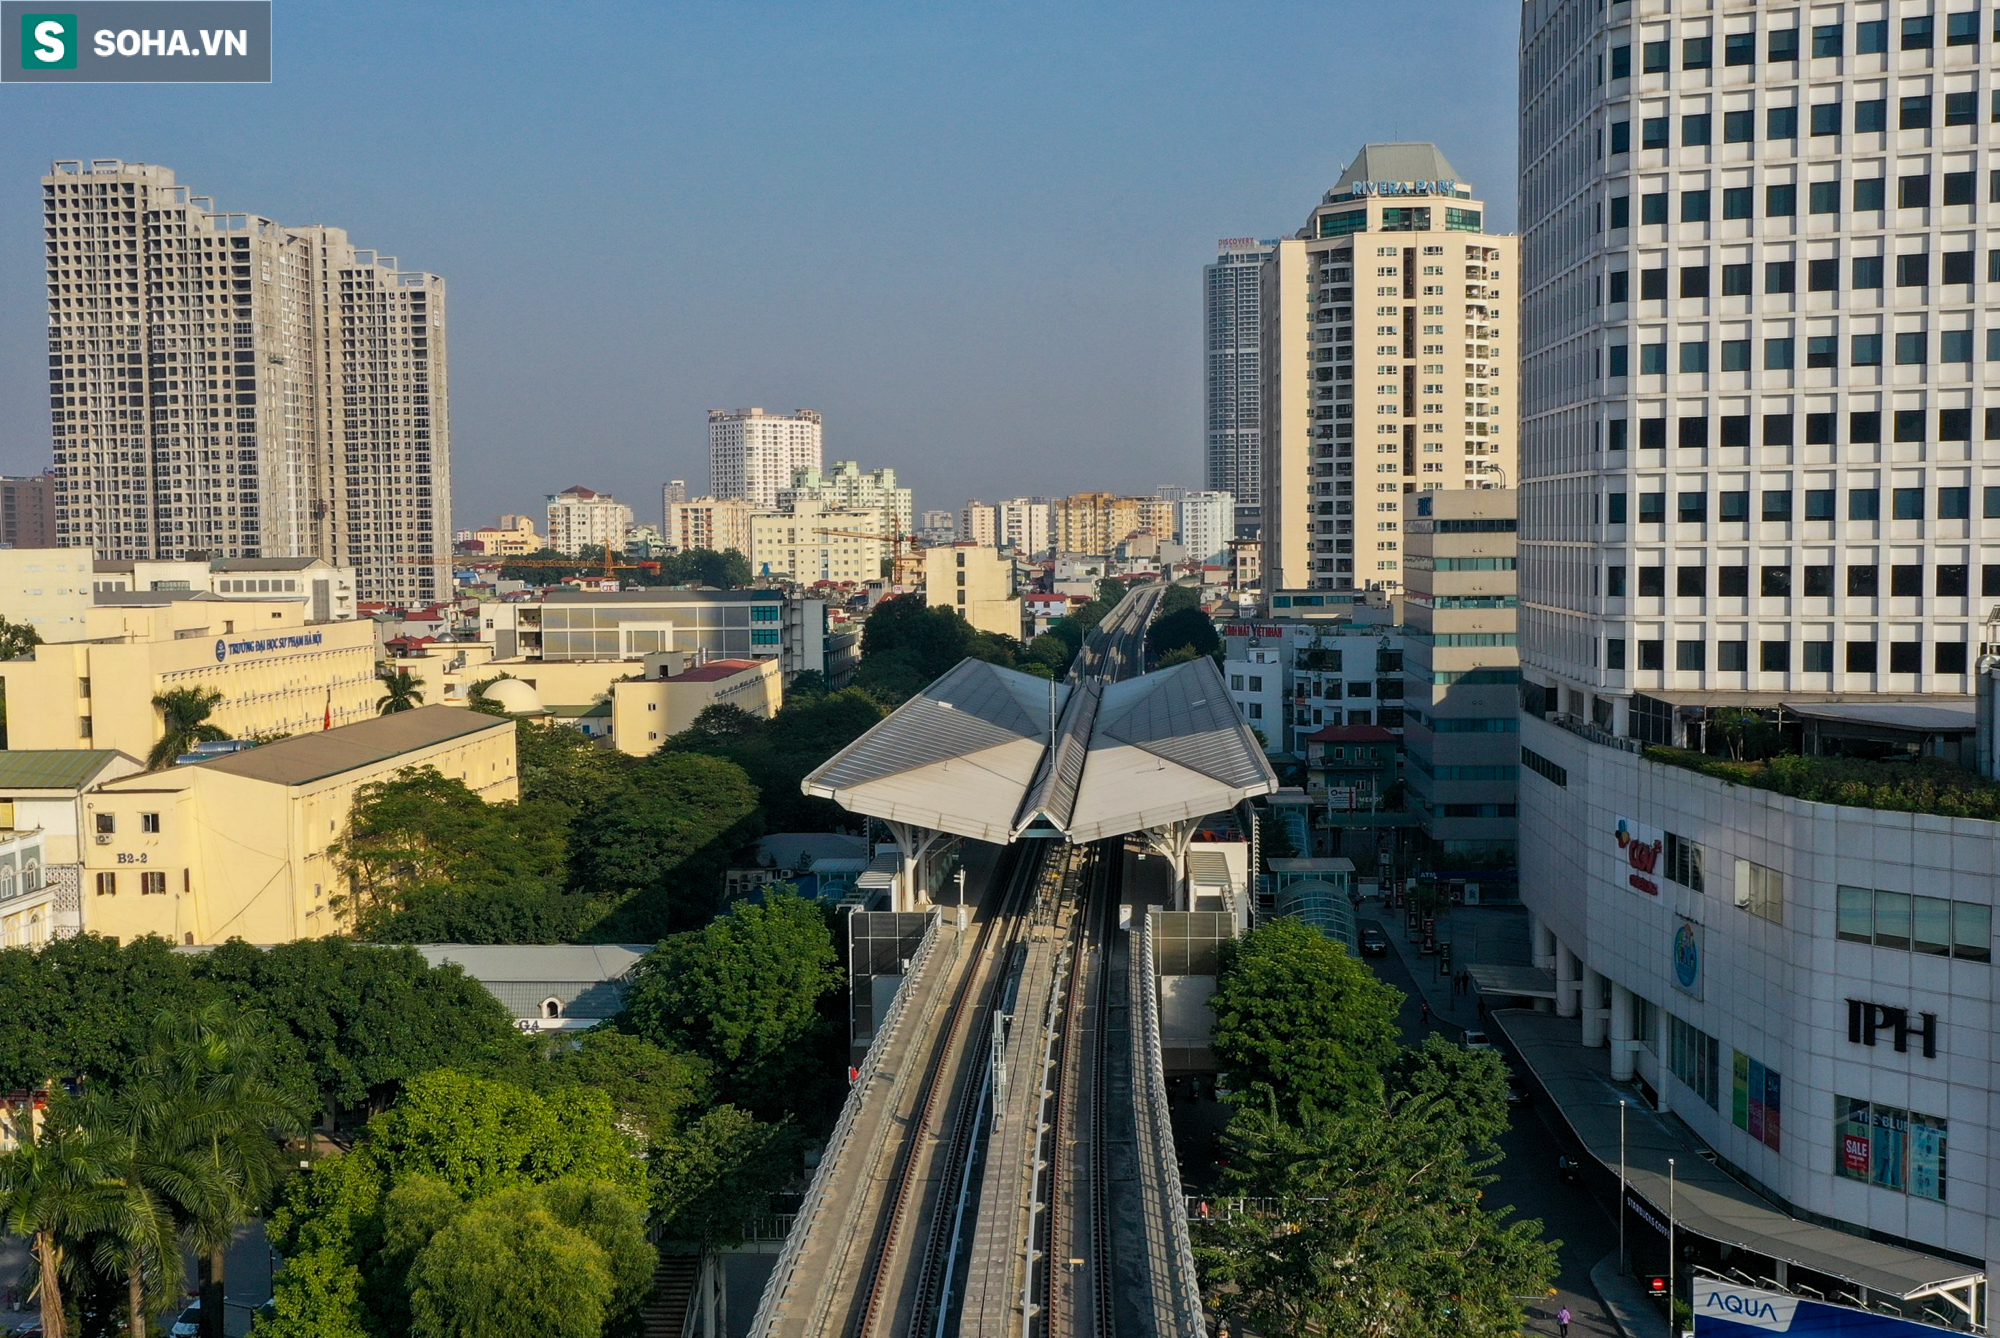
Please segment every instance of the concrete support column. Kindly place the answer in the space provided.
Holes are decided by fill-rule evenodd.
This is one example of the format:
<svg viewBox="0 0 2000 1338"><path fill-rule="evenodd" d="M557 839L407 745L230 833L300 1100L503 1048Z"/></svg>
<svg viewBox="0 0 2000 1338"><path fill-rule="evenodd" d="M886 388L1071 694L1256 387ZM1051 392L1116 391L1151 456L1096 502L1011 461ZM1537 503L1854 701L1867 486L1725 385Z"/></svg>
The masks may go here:
<svg viewBox="0 0 2000 1338"><path fill-rule="evenodd" d="M1556 1012L1563 1017L1576 1017L1578 1010L1576 971L1579 964L1575 955L1557 939L1554 946L1554 959L1556 986Z"/></svg>
<svg viewBox="0 0 2000 1338"><path fill-rule="evenodd" d="M1554 969L1556 965L1557 943L1553 932L1539 916L1531 912L1530 919L1532 961L1534 966L1543 969Z"/></svg>
<svg viewBox="0 0 2000 1338"><path fill-rule="evenodd" d="M1634 1053L1635 1047L1633 995L1629 989L1613 980L1611 987L1609 1038L1611 1074L1615 1081L1630 1081L1634 1073Z"/></svg>
<svg viewBox="0 0 2000 1338"><path fill-rule="evenodd" d="M1656 1108L1660 1113L1670 1112L1670 1102L1668 1094L1668 1076L1671 1072L1669 1057L1671 1053L1669 1046L1669 1013L1663 1008L1654 1009L1655 1021L1654 1053L1659 1057Z"/></svg>
<svg viewBox="0 0 2000 1338"><path fill-rule="evenodd" d="M1582 1042L1585 1046L1594 1048L1604 1045L1606 1039L1607 1011L1602 1005L1604 976L1584 963L1582 972L1581 991Z"/></svg>

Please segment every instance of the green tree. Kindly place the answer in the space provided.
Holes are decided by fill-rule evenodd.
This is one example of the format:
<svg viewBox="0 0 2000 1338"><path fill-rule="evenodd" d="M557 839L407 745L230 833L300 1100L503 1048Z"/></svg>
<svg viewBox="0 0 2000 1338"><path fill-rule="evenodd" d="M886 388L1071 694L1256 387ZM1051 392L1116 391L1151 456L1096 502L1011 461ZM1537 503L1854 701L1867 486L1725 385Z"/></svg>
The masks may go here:
<svg viewBox="0 0 2000 1338"><path fill-rule="evenodd" d="M640 964L627 995L627 1025L656 1044L688 1049L715 1062L724 1094L762 1115L795 1109L802 1094L824 1090L826 1076L824 999L844 982L824 907L783 889L758 902L741 902L699 931L670 938Z"/></svg>
<svg viewBox="0 0 2000 1338"><path fill-rule="evenodd" d="M378 716L412 710L423 703L424 696L421 683L405 666L392 670L385 667L379 671L378 676L385 686L385 693L377 702Z"/></svg>
<svg viewBox="0 0 2000 1338"><path fill-rule="evenodd" d="M1156 610L1156 618L1162 618L1189 609L1199 610L1201 606L1201 595L1198 587L1173 583L1167 587Z"/></svg>
<svg viewBox="0 0 2000 1338"><path fill-rule="evenodd" d="M787 701L825 697L830 690L823 672L815 670L804 670L798 672L786 687L785 696Z"/></svg>
<svg viewBox="0 0 2000 1338"><path fill-rule="evenodd" d="M520 797L523 804L542 804L561 808L570 816L602 800L614 786L625 760L622 753L600 748L580 730L524 719L517 722L517 750Z"/></svg>
<svg viewBox="0 0 2000 1338"><path fill-rule="evenodd" d="M103 1221L107 1195L115 1190L121 1150L117 1139L80 1122L73 1106L61 1102L50 1111L37 1137L0 1156L0 1208L7 1230L28 1240L36 1271L32 1297L38 1302L45 1338L67 1338L69 1331L63 1286L66 1252Z"/></svg>
<svg viewBox="0 0 2000 1338"><path fill-rule="evenodd" d="M722 872L736 849L755 836L758 793L740 767L716 757L669 752L655 755L625 772L616 788L577 819L569 855L574 886L621 907L612 925L618 933L659 932L700 924L720 903Z"/></svg>
<svg viewBox="0 0 2000 1338"><path fill-rule="evenodd" d="M92 934L53 941L39 950L16 948L0 950L0 994L8 999L8 1025L0 1028L0 1083L4 1090L33 1090L56 1078L73 1078L113 1087L125 1081L148 1044L147 1023L162 1010L191 1008L203 991L193 975L193 962L159 938L143 937L124 945Z"/></svg>
<svg viewBox="0 0 2000 1338"><path fill-rule="evenodd" d="M198 743L226 740L229 736L226 731L209 722L209 717L225 697L219 690L197 686L167 689L153 697L151 705L161 713L163 734L148 754L147 765L149 770L158 770L172 764L176 758L188 752Z"/></svg>
<svg viewBox="0 0 2000 1338"><path fill-rule="evenodd" d="M1215 1014L1214 1045L1220 1068L1238 1102L1258 1107L1272 1102L1280 1116L1289 1118L1303 1109L1336 1110L1379 1098L1382 1069L1396 1056L1396 1013L1401 997L1335 941L1300 920L1284 917L1223 945L1216 989L1210 1003Z"/></svg>
<svg viewBox="0 0 2000 1338"><path fill-rule="evenodd" d="M15 623L0 614L0 661L27 657L36 646L43 644L39 632L33 627L25 623Z"/></svg>
<svg viewBox="0 0 2000 1338"><path fill-rule="evenodd" d="M544 1204L524 1200L519 1191L473 1207L437 1233L424 1247L408 1274L412 1338L599 1338L612 1311L615 1281L603 1250L580 1231L560 1223Z"/></svg>
<svg viewBox="0 0 2000 1338"><path fill-rule="evenodd" d="M654 1161L655 1202L670 1238L723 1248L739 1243L752 1217L799 1167L800 1141L795 1124L765 1122L731 1104L707 1111L661 1144Z"/></svg>
<svg viewBox="0 0 2000 1338"><path fill-rule="evenodd" d="M1197 607L1188 607L1156 618L1148 629L1146 641L1149 655L1157 659L1172 651L1190 647L1202 655L1213 655L1221 649L1221 640L1211 619Z"/></svg>
<svg viewBox="0 0 2000 1338"><path fill-rule="evenodd" d="M971 657L1011 667L1021 648L1012 638L976 631L956 610L941 606L927 606L919 596L905 595L886 598L874 608L863 627L861 660L855 674L855 685L889 702L899 702L917 694L964 658Z"/></svg>
<svg viewBox="0 0 2000 1338"><path fill-rule="evenodd" d="M1539 1221L1508 1221L1511 1210L1489 1211L1481 1205L1500 1151L1495 1137L1505 1127L1504 1072L1497 1058L1434 1039L1421 1051L1408 1053L1391 1067L1381 1091L1333 1111L1306 1107L1287 1119L1271 1103L1239 1109L1226 1132L1228 1194L1267 1203L1203 1232L1201 1258L1208 1286L1227 1297L1246 1327L1257 1332L1390 1338L1406 1334L1453 1333L1489 1338L1519 1335L1525 1317L1518 1297L1541 1294L1556 1272L1556 1243L1542 1240Z"/></svg>

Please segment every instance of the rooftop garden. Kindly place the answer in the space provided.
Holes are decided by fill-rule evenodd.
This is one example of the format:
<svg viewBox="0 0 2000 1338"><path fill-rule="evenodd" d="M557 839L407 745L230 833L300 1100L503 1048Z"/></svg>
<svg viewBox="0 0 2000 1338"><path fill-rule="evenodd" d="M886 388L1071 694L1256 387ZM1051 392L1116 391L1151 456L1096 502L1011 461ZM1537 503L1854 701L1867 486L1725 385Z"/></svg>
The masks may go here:
<svg viewBox="0 0 2000 1338"><path fill-rule="evenodd" d="M1766 789L1800 799L1843 806L2000 821L2000 785L1938 758L1879 760L1837 756L1780 755L1757 759L1729 758L1678 748L1649 744L1644 750L1644 757L1734 783Z"/></svg>

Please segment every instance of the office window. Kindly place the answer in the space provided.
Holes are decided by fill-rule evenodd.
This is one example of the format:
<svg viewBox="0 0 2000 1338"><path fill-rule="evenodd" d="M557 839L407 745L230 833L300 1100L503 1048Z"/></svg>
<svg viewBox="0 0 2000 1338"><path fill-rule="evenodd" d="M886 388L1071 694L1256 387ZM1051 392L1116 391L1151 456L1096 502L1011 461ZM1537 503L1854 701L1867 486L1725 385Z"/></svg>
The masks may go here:
<svg viewBox="0 0 2000 1338"><path fill-rule="evenodd" d="M1797 189L1795 185L1787 183L1767 186L1765 194L1765 214L1770 217L1793 217L1797 211ZM1782 262L1788 265L1792 262Z"/></svg>
<svg viewBox="0 0 2000 1338"><path fill-rule="evenodd" d="M1683 342L1679 349L1679 370L1683 373L1705 373L1709 370L1708 347L1704 342Z"/></svg>
<svg viewBox="0 0 2000 1338"><path fill-rule="evenodd" d="M1770 294L1788 294L1794 292L1796 283L1795 262L1787 260L1767 262L1765 268L1765 293Z"/></svg>
<svg viewBox="0 0 2000 1338"><path fill-rule="evenodd" d="M1902 675L1915 675L1920 672L1921 658L1921 644L1917 642L1899 642L1891 644L1889 670L1891 674Z"/></svg>
<svg viewBox="0 0 2000 1338"><path fill-rule="evenodd" d="M1607 295L1609 304L1621 304L1627 302L1629 295L1629 272L1624 270L1610 272Z"/></svg>
<svg viewBox="0 0 2000 1338"><path fill-rule="evenodd" d="M1929 281L1929 256L1923 253L1897 255L1897 287L1925 287Z"/></svg>
<svg viewBox="0 0 2000 1338"><path fill-rule="evenodd" d="M1938 496L1939 500L1938 513L1940 519L1970 519L1970 488L1963 486L1946 486L1939 489Z"/></svg>
<svg viewBox="0 0 2000 1338"><path fill-rule="evenodd" d="M1649 418L1640 420L1640 438L1639 443L1641 449L1665 449L1665 430L1666 424L1664 418Z"/></svg>
<svg viewBox="0 0 2000 1338"><path fill-rule="evenodd" d="M1770 489L1760 494L1761 510L1761 518L1766 521L1788 522L1792 519L1793 505L1792 507L1793 494L1789 489Z"/></svg>
<svg viewBox="0 0 2000 1338"><path fill-rule="evenodd" d="M1663 375L1666 371L1666 345L1663 343L1643 344L1640 350L1640 374L1645 375Z"/></svg>
<svg viewBox="0 0 2000 1338"><path fill-rule="evenodd" d="M1667 879L1698 893L1704 891L1702 875L1702 850L1697 844L1668 831L1664 836L1664 849L1660 869Z"/></svg>
<svg viewBox="0 0 2000 1338"><path fill-rule="evenodd" d="M1610 53L1610 78L1614 80L1629 77L1631 73L1631 50L1629 45L1621 45L1613 48Z"/></svg>
<svg viewBox="0 0 2000 1338"><path fill-rule="evenodd" d="M1683 267L1679 272L1679 290L1681 298L1705 298L1709 296L1710 280L1710 270L1707 265Z"/></svg>
<svg viewBox="0 0 2000 1338"><path fill-rule="evenodd" d="M1846 666L1848 672L1859 674L1873 674L1877 667L1877 646L1875 642L1851 642L1847 643Z"/></svg>
<svg viewBox="0 0 2000 1338"><path fill-rule="evenodd" d="M1760 595L1764 597L1789 597L1792 592L1792 572L1789 566L1766 565L1761 568L1760 579Z"/></svg>
<svg viewBox="0 0 2000 1338"><path fill-rule="evenodd" d="M1849 441L1856 443L1879 443L1881 439L1881 416L1879 411L1852 411L1849 416Z"/></svg>
<svg viewBox="0 0 2000 1338"><path fill-rule="evenodd" d="M1972 125L1977 123L1977 93L1972 91L1946 93L1944 108L1944 122L1946 126Z"/></svg>
<svg viewBox="0 0 2000 1338"><path fill-rule="evenodd" d="M1882 337L1878 334L1857 334L1851 337L1850 346L1850 361L1853 366L1881 366L1883 357L1882 350Z"/></svg>
<svg viewBox="0 0 2000 1338"><path fill-rule="evenodd" d="M1748 597L1748 567L1744 565L1725 565L1717 568L1718 580L1718 596L1725 598L1737 598Z"/></svg>
<svg viewBox="0 0 2000 1338"><path fill-rule="evenodd" d="M1800 47L1800 33L1797 27L1773 30L1768 34L1767 45L1767 59L1771 62L1795 62L1799 59Z"/></svg>
<svg viewBox="0 0 2000 1338"><path fill-rule="evenodd" d="M1970 285L1974 279L1974 252L1969 249L1944 252L1941 258L1942 282L1946 285Z"/></svg>
<svg viewBox="0 0 2000 1338"><path fill-rule="evenodd" d="M1622 638L1607 638L1605 642L1605 668L1615 670L1622 670L1626 669L1626 639Z"/></svg>
<svg viewBox="0 0 2000 1338"><path fill-rule="evenodd" d="M1641 149L1665 149L1669 144L1669 118L1662 116L1643 119L1641 129Z"/></svg>
<svg viewBox="0 0 2000 1338"><path fill-rule="evenodd" d="M1893 564L1890 569L1890 592L1893 597L1917 598L1922 596L1922 567L1915 564Z"/></svg>
<svg viewBox="0 0 2000 1338"><path fill-rule="evenodd" d="M1641 223L1649 225L1654 224L1662 225L1668 222L1667 195L1663 192L1644 195L1641 199Z"/></svg>
<svg viewBox="0 0 2000 1338"><path fill-rule="evenodd" d="M1939 597L1969 597L1970 580L1968 564L1953 564L1941 564L1936 568L1935 591Z"/></svg>
<svg viewBox="0 0 2000 1338"><path fill-rule="evenodd" d="M1725 522L1747 522L1749 518L1749 494L1747 490L1728 490L1719 493L1719 519Z"/></svg>
<svg viewBox="0 0 2000 1338"><path fill-rule="evenodd" d="M1886 193L1885 178L1881 177L1855 179L1853 194L1853 207L1858 212L1881 211L1885 209ZM1882 286L1878 283L1870 286Z"/></svg>
<svg viewBox="0 0 2000 1338"><path fill-rule="evenodd" d="M1730 66L1750 65L1755 63L1756 53L1756 37L1754 33L1726 34L1724 42L1725 65Z"/></svg>
<svg viewBox="0 0 2000 1338"><path fill-rule="evenodd" d="M1626 567L1621 564L1609 564L1605 570L1605 593L1608 598L1623 598L1626 592Z"/></svg>
<svg viewBox="0 0 2000 1338"><path fill-rule="evenodd" d="M1934 20L1929 14L1904 18L1901 23L1900 49L1907 50L1929 49L1933 46Z"/></svg>
<svg viewBox="0 0 2000 1338"><path fill-rule="evenodd" d="M1790 644L1784 641L1762 641L1760 645L1760 669L1765 672L1790 672Z"/></svg>
<svg viewBox="0 0 2000 1338"><path fill-rule="evenodd" d="M1683 523L1703 523L1707 517L1707 498L1705 493L1700 491L1682 491L1678 498L1678 518Z"/></svg>
<svg viewBox="0 0 2000 1338"><path fill-rule="evenodd" d="M1683 639L1677 642L1676 668L1680 670L1699 672L1706 670L1705 642L1699 640Z"/></svg>
<svg viewBox="0 0 2000 1338"><path fill-rule="evenodd" d="M1837 23L1817 25L1812 29L1811 53L1814 58L1838 57L1844 53L1844 34L1842 25Z"/></svg>
<svg viewBox="0 0 2000 1338"><path fill-rule="evenodd" d="M1834 431L1835 415L1829 412L1815 412L1805 415L1807 444L1818 445L1833 444L1835 437Z"/></svg>
<svg viewBox="0 0 2000 1338"><path fill-rule="evenodd" d="M1724 296L1747 296L1753 292L1753 275L1752 266L1748 263L1725 264L1722 268L1722 292Z"/></svg>
<svg viewBox="0 0 2000 1338"><path fill-rule="evenodd" d="M1888 25L1886 20L1873 20L1856 23L1856 54L1873 54L1886 52L1888 48Z"/></svg>
<svg viewBox="0 0 2000 1338"><path fill-rule="evenodd" d="M1928 207L1931 201L1930 180L1928 174L1919 173L1899 177L1898 203L1900 208L1913 208Z"/></svg>
<svg viewBox="0 0 2000 1338"><path fill-rule="evenodd" d="M1623 229L1629 226L1629 197L1619 196L1611 199L1610 206L1609 227L1613 229Z"/></svg>
<svg viewBox="0 0 2000 1338"><path fill-rule="evenodd" d="M1640 300L1664 300L1667 295L1667 271L1663 268L1643 270L1640 275Z"/></svg>
<svg viewBox="0 0 2000 1338"><path fill-rule="evenodd" d="M1849 501L1848 515L1850 520L1862 520L1872 521L1880 519L1880 491L1876 488L1851 488L1848 493Z"/></svg>
<svg viewBox="0 0 2000 1338"><path fill-rule="evenodd" d="M1738 110L1724 112L1724 143L1739 143L1752 142L1755 137L1755 113L1751 110Z"/></svg>
<svg viewBox="0 0 2000 1338"><path fill-rule="evenodd" d="M1624 419L1612 419L1607 422L1607 450L1613 452L1624 451L1627 447L1628 422Z"/></svg>
<svg viewBox="0 0 2000 1338"><path fill-rule="evenodd" d="M1806 364L1808 368L1834 368L1837 364L1837 338L1831 335L1808 336Z"/></svg>
<svg viewBox="0 0 2000 1338"><path fill-rule="evenodd" d="M1946 330L1940 332L1939 359L1941 363L1968 363L1972 361L1973 335L1971 330ZM1956 436L1945 438L1952 440L1969 440L1969 410L1943 410L1940 415L1956 413L1965 415L1967 420L1965 428Z"/></svg>
<svg viewBox="0 0 2000 1338"><path fill-rule="evenodd" d="M1681 203L1680 219L1684 222L1710 222L1710 192L1706 190L1691 190L1682 192L1680 197Z"/></svg>
<svg viewBox="0 0 2000 1338"><path fill-rule="evenodd" d="M1977 45L1979 38L1979 11L1975 9L1947 14L1946 46Z"/></svg>
<svg viewBox="0 0 2000 1338"><path fill-rule="evenodd" d="M1831 674L1833 667L1833 643L1829 641L1815 641L1809 640L1802 644L1802 662L1804 672Z"/></svg>
<svg viewBox="0 0 2000 1338"><path fill-rule="evenodd" d="M1899 332L1895 337L1896 361L1898 365L1923 365L1926 360L1927 339L1924 332Z"/></svg>
<svg viewBox="0 0 2000 1338"><path fill-rule="evenodd" d="M1982 518L1993 518L2000 517L2000 487L1987 486L1982 489Z"/></svg>
<svg viewBox="0 0 2000 1338"><path fill-rule="evenodd" d="M1670 67L1670 43L1664 40L1645 42L1642 47L1642 73L1658 73L1667 72Z"/></svg>
<svg viewBox="0 0 2000 1338"><path fill-rule="evenodd" d="M1892 490L1892 515L1895 520L1915 520L1924 518L1924 489L1917 487L1897 487Z"/></svg>
<svg viewBox="0 0 2000 1338"><path fill-rule="evenodd" d="M1607 375L1614 378L1626 376L1629 370L1629 350L1627 345L1620 344L1610 346L1607 351Z"/></svg>
<svg viewBox="0 0 2000 1338"><path fill-rule="evenodd" d="M1743 640L1722 640L1717 642L1717 669L1722 672L1745 672L1748 667L1748 642Z"/></svg>
<svg viewBox="0 0 2000 1338"><path fill-rule="evenodd" d="M1670 1032L1670 1066L1675 1076L1712 1108L1717 1108L1719 1098L1718 1059L1719 1049L1713 1037L1669 1014Z"/></svg>
<svg viewBox="0 0 2000 1338"><path fill-rule="evenodd" d="M1704 597L1706 593L1706 568L1699 566L1681 566L1676 569L1676 595L1685 598L1690 597L1697 598Z"/></svg>
<svg viewBox="0 0 2000 1338"><path fill-rule="evenodd" d="M1639 523L1665 523L1665 494L1661 492L1639 494Z"/></svg>
<svg viewBox="0 0 2000 1338"><path fill-rule="evenodd" d="M1976 903L1953 902L1953 944L1952 955L1954 959L1986 962L1991 960L1991 906Z"/></svg>
<svg viewBox="0 0 2000 1338"><path fill-rule="evenodd" d="M1835 492L1831 489L1807 489L1805 497L1805 505L1804 518L1809 521L1832 521L1835 517Z"/></svg>
<svg viewBox="0 0 2000 1338"><path fill-rule="evenodd" d="M1687 146L1708 146L1711 142L1711 116L1705 113L1683 115L1682 121L1682 145Z"/></svg>
<svg viewBox="0 0 2000 1338"><path fill-rule="evenodd" d="M1794 340L1789 337L1765 339L1764 344L1764 367L1768 370L1791 370L1794 365Z"/></svg>
<svg viewBox="0 0 2000 1338"><path fill-rule="evenodd" d="M1817 103L1810 108L1810 132L1814 137L1840 135L1842 127L1842 104L1838 102Z"/></svg>
<svg viewBox="0 0 2000 1338"><path fill-rule="evenodd" d="M1638 569L1638 593L1640 597L1664 597L1664 567L1656 566L1643 566Z"/></svg>
<svg viewBox="0 0 2000 1338"><path fill-rule="evenodd" d="M1803 588L1804 594L1809 597L1832 597L1834 590L1833 573L1834 569L1831 565L1821 564L1814 564L1805 566Z"/></svg>
<svg viewBox="0 0 2000 1338"><path fill-rule="evenodd" d="M1750 340L1725 340L1720 347L1720 369L1725 372L1749 370L1751 365ZM1748 416L1742 416L1743 441L1734 443L1730 442L1729 417L1724 418L1723 442L1725 446L1733 444L1748 445Z"/></svg>
<svg viewBox="0 0 2000 1338"><path fill-rule="evenodd" d="M1754 216L1754 190L1749 187L1729 187L1722 190L1722 217L1726 220L1740 220L1749 219Z"/></svg>
<svg viewBox="0 0 2000 1338"><path fill-rule="evenodd" d="M1879 595L1879 567L1873 564L1850 564L1847 568L1847 592L1850 597L1871 598Z"/></svg>
<svg viewBox="0 0 2000 1338"><path fill-rule="evenodd" d="M1798 135L1798 110L1796 106L1768 107L1766 117L1766 138L1773 140L1796 139Z"/></svg>
<svg viewBox="0 0 2000 1338"><path fill-rule="evenodd" d="M1661 671L1664 666L1664 641L1660 639L1639 639L1638 644L1638 666L1641 671Z"/></svg>
<svg viewBox="0 0 2000 1338"><path fill-rule="evenodd" d="M1932 97L1927 94L1903 96L1898 103L1898 129L1930 128L1933 117Z"/></svg>

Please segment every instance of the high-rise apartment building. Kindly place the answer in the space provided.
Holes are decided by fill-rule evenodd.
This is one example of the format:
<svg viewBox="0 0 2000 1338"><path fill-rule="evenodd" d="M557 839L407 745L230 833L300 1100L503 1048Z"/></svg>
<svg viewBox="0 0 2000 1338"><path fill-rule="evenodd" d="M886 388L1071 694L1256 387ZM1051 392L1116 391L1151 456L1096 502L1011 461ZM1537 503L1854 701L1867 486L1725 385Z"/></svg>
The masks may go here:
<svg viewBox="0 0 2000 1338"><path fill-rule="evenodd" d="M1230 540L1235 536L1237 510L1234 497L1224 491L1196 491L1187 493L1174 503L1176 510L1175 538L1188 552L1189 558L1205 565L1220 564L1227 560Z"/></svg>
<svg viewBox="0 0 2000 1338"><path fill-rule="evenodd" d="M1261 267L1278 243L1247 238L1228 238L1218 241L1216 261L1203 268L1203 289L1205 405L1205 481L1208 491L1230 493L1237 501L1237 529L1247 536L1257 533L1261 504L1261 381L1260 343L1263 325Z"/></svg>
<svg viewBox="0 0 2000 1338"><path fill-rule="evenodd" d="M0 547L30 549L55 547L54 528L55 494L53 478L45 474L23 477L0 476Z"/></svg>
<svg viewBox="0 0 2000 1338"><path fill-rule="evenodd" d="M994 505L971 499L959 510L955 530L956 542L991 547L998 545L998 510Z"/></svg>
<svg viewBox="0 0 2000 1338"><path fill-rule="evenodd" d="M1999 1254L1992 1033L1996 823L1970 819L1926 787L1973 735L1975 672L2000 571L2000 401L1993 388L1993 158L1990 96L2000 73L1991 9L1929 2L1797 5L1739 0L1529 0L1521 9L1522 443L1520 538L1520 888L1573 1045L1608 1048L1610 1077L1641 1080L1722 1166L1765 1196L1728 1228L1733 1249L1827 1295L1860 1296L1853 1259L1894 1258L1891 1304L1976 1319ZM1891 1044L1868 1020L1891 1014L1923 1028ZM1700 1263L1718 1256L1683 1230Z"/></svg>
<svg viewBox="0 0 2000 1338"><path fill-rule="evenodd" d="M748 501L738 498L702 497L668 505L663 533L669 552L702 549L719 552L734 551L748 557L751 546L751 518L757 511Z"/></svg>
<svg viewBox="0 0 2000 1338"><path fill-rule="evenodd" d="M997 504L997 541L999 545L1013 548L1018 555L1031 558L1045 556L1052 550L1054 539L1054 505L1048 498L1025 498L1008 499Z"/></svg>
<svg viewBox="0 0 2000 1338"><path fill-rule="evenodd" d="M757 407L732 410L708 410L712 496L719 498L744 498L763 510L776 507L778 491L789 486L799 470L822 467L822 418L816 411L802 409L792 414L774 414Z"/></svg>
<svg viewBox="0 0 2000 1338"><path fill-rule="evenodd" d="M1108 493L1079 493L1056 501L1056 544L1061 553L1109 555L1120 543L1141 529L1140 499Z"/></svg>
<svg viewBox="0 0 2000 1338"><path fill-rule="evenodd" d="M167 558L194 552L231 557L316 555L359 572L362 599L407 602L438 599L450 590L449 439L444 281L350 242L340 228L286 226L256 215L219 212L163 167L103 159L57 162L43 183L57 545L91 548L105 558Z"/></svg>
<svg viewBox="0 0 2000 1338"><path fill-rule="evenodd" d="M1365 145L1294 237L1277 242L1263 264L1261 397L1263 576L1268 589L1401 589L1405 496L1418 491L1499 486L1513 478L1516 449L1518 348L1515 339L1518 238L1485 234L1485 208L1435 145L1426 142Z"/></svg>
<svg viewBox="0 0 2000 1338"><path fill-rule="evenodd" d="M1176 501L1155 496L1134 498L1138 519L1136 532L1169 542L1174 541L1178 523L1178 511Z"/></svg>
<svg viewBox="0 0 2000 1338"><path fill-rule="evenodd" d="M688 499L688 491L686 481L677 479L664 484L662 489L663 517L663 532L665 529L664 518L668 509L677 504L685 503Z"/></svg>
<svg viewBox="0 0 2000 1338"><path fill-rule="evenodd" d="M817 500L834 510L870 510L882 513L884 534L907 535L912 532L912 490L898 485L892 467L863 472L856 461L840 461L827 473L816 466L798 470L789 484L778 492L777 503L782 509L802 500Z"/></svg>
<svg viewBox="0 0 2000 1338"><path fill-rule="evenodd" d="M750 545L747 555L757 579L783 578L806 584L822 581L865 582L881 578L890 552L890 528L881 510L852 511L836 509L815 498L803 498L780 512L751 514Z"/></svg>
<svg viewBox="0 0 2000 1338"><path fill-rule="evenodd" d="M552 549L567 554L577 554L588 548L620 550L633 524L633 509L610 496L579 485L549 497L547 505L548 542Z"/></svg>

